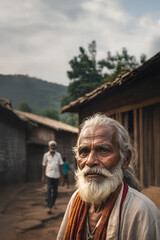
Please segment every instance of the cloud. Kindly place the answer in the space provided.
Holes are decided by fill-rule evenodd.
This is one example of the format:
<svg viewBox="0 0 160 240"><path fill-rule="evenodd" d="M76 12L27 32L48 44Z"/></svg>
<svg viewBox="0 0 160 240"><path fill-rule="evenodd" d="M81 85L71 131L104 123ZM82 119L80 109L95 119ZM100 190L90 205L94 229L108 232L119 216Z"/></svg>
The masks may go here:
<svg viewBox="0 0 160 240"><path fill-rule="evenodd" d="M122 8L120 5L119 1L99 0L96 0L92 1L86 1L86 2L82 4L82 6L87 12L88 13L93 14L93 16L97 18L97 20L103 21L107 21L114 22L120 24L125 24L126 22L130 17Z"/></svg>
<svg viewBox="0 0 160 240"><path fill-rule="evenodd" d="M97 59L101 59L105 57L107 51L111 51L113 54L117 51L121 51L122 47L126 47L131 55L140 56L141 53L146 53L149 58L154 52L159 52L159 47L158 43L160 38L159 34L160 18L157 9L155 16L153 12L143 13L138 17L124 7L121 0L109 1L111 0L81 0L77 1L73 0L58 0L33 0L27 0L23 1L19 0L6 1L1 1L0 14L0 50L1 54L0 65L1 73L7 74L12 73L28 74L31 76L35 76L46 80L68 85L69 81L66 76L66 72L70 67L68 62L79 53L79 47L82 46L87 50L89 44L92 40L96 40L97 44Z"/></svg>
<svg viewBox="0 0 160 240"><path fill-rule="evenodd" d="M158 49L160 49L160 36L159 35L157 36L151 40L150 45L150 55L152 56L156 54Z"/></svg>

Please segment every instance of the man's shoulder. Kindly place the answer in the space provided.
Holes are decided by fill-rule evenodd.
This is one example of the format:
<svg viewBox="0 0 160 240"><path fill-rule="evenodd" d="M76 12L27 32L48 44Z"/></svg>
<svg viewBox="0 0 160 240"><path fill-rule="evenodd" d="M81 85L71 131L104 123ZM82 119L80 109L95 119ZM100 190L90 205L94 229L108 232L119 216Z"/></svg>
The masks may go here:
<svg viewBox="0 0 160 240"><path fill-rule="evenodd" d="M48 156L50 152L49 151L45 153L44 152L44 156Z"/></svg>
<svg viewBox="0 0 160 240"><path fill-rule="evenodd" d="M62 155L60 153L56 151L55 154L55 155L60 156Z"/></svg>
<svg viewBox="0 0 160 240"><path fill-rule="evenodd" d="M138 200L138 201L141 205L142 201L144 205L144 203L147 205L154 205L154 203L146 196L142 193L135 189L131 187L130 186L128 191L130 195L133 199Z"/></svg>
<svg viewBox="0 0 160 240"><path fill-rule="evenodd" d="M155 215L155 214L160 216L159 210L158 209L151 199L150 199L142 193L130 187L129 186L128 193L126 199L126 200L128 207L132 207L132 211L134 208L135 212L139 212L139 210L142 214L142 212L147 213L145 212L150 212L151 215Z"/></svg>
<svg viewBox="0 0 160 240"><path fill-rule="evenodd" d="M70 199L70 204L72 205L76 196L78 192L78 190L75 190L75 191L72 195Z"/></svg>
<svg viewBox="0 0 160 240"><path fill-rule="evenodd" d="M56 151L55 154L56 157L60 159L62 159L62 157L60 153Z"/></svg>

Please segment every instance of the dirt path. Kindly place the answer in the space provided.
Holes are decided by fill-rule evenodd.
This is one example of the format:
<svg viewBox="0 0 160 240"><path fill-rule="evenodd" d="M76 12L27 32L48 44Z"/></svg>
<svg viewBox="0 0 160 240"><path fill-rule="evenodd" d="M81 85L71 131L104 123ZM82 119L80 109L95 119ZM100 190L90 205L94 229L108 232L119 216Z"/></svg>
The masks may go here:
<svg viewBox="0 0 160 240"><path fill-rule="evenodd" d="M5 240L29 240L27 239L34 240L55 240L68 202L71 196L74 191L73 185L69 190L65 187L59 187L59 191L58 198L56 202L56 208L52 214L48 215L46 211L46 204L44 190L41 183L35 183L33 184L26 184L17 192L12 200L9 204L5 207L0 216L0 224L2 227L3 231L0 232L1 236L0 239Z"/></svg>
<svg viewBox="0 0 160 240"><path fill-rule="evenodd" d="M9 189L5 192L0 192L1 197L0 198L0 239L5 240L55 240L68 202L71 196L75 189L73 186L69 189L60 186L59 189L58 198L56 202L56 208L51 216L46 213L46 204L44 190L41 183L29 183L22 186L18 189ZM151 187L147 189L143 189L143 193L153 200L160 210L160 188L156 187Z"/></svg>

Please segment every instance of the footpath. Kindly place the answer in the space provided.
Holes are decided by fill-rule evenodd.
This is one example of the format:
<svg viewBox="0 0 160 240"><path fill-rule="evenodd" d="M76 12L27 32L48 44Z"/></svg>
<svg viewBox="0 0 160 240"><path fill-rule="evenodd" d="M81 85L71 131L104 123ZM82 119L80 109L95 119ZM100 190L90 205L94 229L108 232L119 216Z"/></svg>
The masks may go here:
<svg viewBox="0 0 160 240"><path fill-rule="evenodd" d="M58 197L56 203L56 208L50 216L47 212L45 187L42 183L38 182L39 183L26 183L22 185L16 185L4 188L0 188L0 240L55 240L66 208L68 202L72 194L75 190L75 186L71 186L70 188L59 186L58 193ZM151 187L142 190L142 192L154 201L159 209L160 210L160 187Z"/></svg>
<svg viewBox="0 0 160 240"><path fill-rule="evenodd" d="M46 188L43 184L38 182L39 183L26 183L22 185L16 185L7 187L4 189L0 187L0 239L3 240L43 240L55 240L66 208L68 202L72 194L75 190L75 186L70 186L70 188L59 186L58 193L58 197L56 201L56 207L51 215L47 214L46 195L45 190Z"/></svg>

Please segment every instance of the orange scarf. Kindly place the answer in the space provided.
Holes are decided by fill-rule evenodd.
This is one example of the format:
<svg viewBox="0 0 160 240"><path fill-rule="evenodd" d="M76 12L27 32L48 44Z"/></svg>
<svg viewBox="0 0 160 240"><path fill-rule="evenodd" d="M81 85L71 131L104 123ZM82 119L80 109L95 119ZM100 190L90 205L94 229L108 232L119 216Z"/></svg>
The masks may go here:
<svg viewBox="0 0 160 240"><path fill-rule="evenodd" d="M80 198L79 193L77 193L72 206L68 222L64 236L63 240L85 240L86 238L86 222L89 205ZM103 240L106 239L106 231L108 223L109 218L112 210L120 192L122 185L123 184L120 184L115 191L109 197L105 205L102 215L101 220L101 224L99 224L95 232L94 240L95 239L99 239Z"/></svg>

